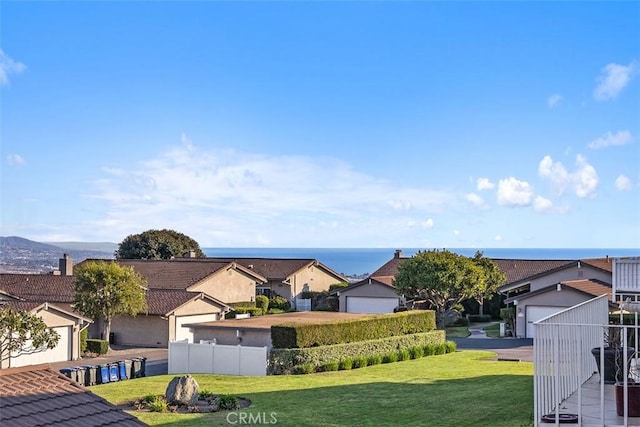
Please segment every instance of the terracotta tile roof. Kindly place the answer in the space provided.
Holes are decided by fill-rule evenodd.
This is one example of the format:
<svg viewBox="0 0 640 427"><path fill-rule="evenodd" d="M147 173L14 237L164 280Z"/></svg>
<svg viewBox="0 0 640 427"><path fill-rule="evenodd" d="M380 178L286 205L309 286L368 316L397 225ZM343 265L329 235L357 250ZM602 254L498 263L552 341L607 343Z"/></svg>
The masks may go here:
<svg viewBox="0 0 640 427"><path fill-rule="evenodd" d="M147 314L154 315L167 315L184 304L196 298L204 298L217 304L224 308L228 306L222 302L208 295L198 292L192 292L184 290L170 289L149 289L147 292L147 302L148 310Z"/></svg>
<svg viewBox="0 0 640 427"><path fill-rule="evenodd" d="M0 425L13 426L43 426L47 425L66 426L144 426L145 424L63 375L50 369L46 364L26 367L5 369L0 370Z"/></svg>
<svg viewBox="0 0 640 427"><path fill-rule="evenodd" d="M259 274L271 281L282 281L308 265L315 264L322 265L313 259L298 259L276 258L208 258L206 259L226 262L236 262L246 268L254 270ZM331 271L328 267L323 266L324 269ZM333 273L339 276L339 273Z"/></svg>
<svg viewBox="0 0 640 427"><path fill-rule="evenodd" d="M558 270L569 267L578 261L572 260L535 260L513 259L492 259L497 265L501 271L505 273L506 278L504 286L506 286L526 279L526 280Z"/></svg>
<svg viewBox="0 0 640 427"><path fill-rule="evenodd" d="M376 283L374 284L379 284L390 287L395 289L392 282L393 277L385 276L380 276L378 277L370 277L349 285L349 286L341 288L335 289L329 293L332 295L336 295L339 292L344 292L364 285L371 284Z"/></svg>
<svg viewBox="0 0 640 427"><path fill-rule="evenodd" d="M604 258L581 259L581 262L588 264L592 266L612 273L613 269L613 262L612 258L606 257Z"/></svg>
<svg viewBox="0 0 640 427"><path fill-rule="evenodd" d="M19 297L27 301L72 303L74 298L73 276L66 276L46 274L0 274L0 290Z"/></svg>
<svg viewBox="0 0 640 427"><path fill-rule="evenodd" d="M19 311L23 311L30 312L42 304L43 303L32 301L3 301L0 306L4 305L8 305Z"/></svg>
<svg viewBox="0 0 640 427"><path fill-rule="evenodd" d="M382 266L371 274L371 277L377 277L381 276L394 277L403 261L411 258L409 257L394 257L387 262Z"/></svg>
<svg viewBox="0 0 640 427"><path fill-rule="evenodd" d="M600 296L607 293L609 301L612 301L612 289L611 285L596 279L581 279L577 280L564 281L560 284L572 288L594 296Z"/></svg>

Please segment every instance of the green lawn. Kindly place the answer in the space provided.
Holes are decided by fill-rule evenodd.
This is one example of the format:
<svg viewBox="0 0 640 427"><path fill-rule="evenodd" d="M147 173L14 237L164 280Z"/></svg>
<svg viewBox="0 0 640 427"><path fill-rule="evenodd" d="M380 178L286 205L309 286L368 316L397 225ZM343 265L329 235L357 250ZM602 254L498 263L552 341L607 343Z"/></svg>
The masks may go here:
<svg viewBox="0 0 640 427"><path fill-rule="evenodd" d="M500 325L501 324L498 323L491 325L484 328L483 329L488 337L497 338L501 337L500 336Z"/></svg>
<svg viewBox="0 0 640 427"><path fill-rule="evenodd" d="M456 338L465 338L469 336L470 334L469 330L467 326L450 326L445 328L446 337L447 339Z"/></svg>
<svg viewBox="0 0 640 427"><path fill-rule="evenodd" d="M208 375L194 375L202 390L245 397L252 401L252 406L242 411L250 415L280 426L493 426L517 426L530 425L533 407L532 386L532 363L484 360L494 354L480 351L459 351L454 353L352 370L291 376L243 377ZM162 394L173 375L151 377L91 387L92 391L114 403L137 399L150 393ZM238 425L238 415L222 412L210 414L167 414L134 412L134 416L151 425L198 426Z"/></svg>

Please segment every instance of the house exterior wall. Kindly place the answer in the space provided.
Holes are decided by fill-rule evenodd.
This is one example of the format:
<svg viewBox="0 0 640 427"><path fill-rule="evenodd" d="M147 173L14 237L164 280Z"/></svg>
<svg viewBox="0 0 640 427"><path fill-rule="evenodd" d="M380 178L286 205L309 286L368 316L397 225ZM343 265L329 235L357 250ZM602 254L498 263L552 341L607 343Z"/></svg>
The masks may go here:
<svg viewBox="0 0 640 427"><path fill-rule="evenodd" d="M612 273L597 269L582 263L580 269L576 266L571 267L536 278L530 281L530 291L532 292L545 287L556 284L560 282L579 279L597 279L609 284L612 284Z"/></svg>
<svg viewBox="0 0 640 427"><path fill-rule="evenodd" d="M169 316L169 341L173 341L176 340L176 317L194 315L213 314L220 315L221 311L220 307L208 301L199 299L198 300L192 301L176 310L173 315Z"/></svg>
<svg viewBox="0 0 640 427"><path fill-rule="evenodd" d="M238 340L236 329L232 328L210 328L194 328L194 342L198 343L202 340L216 340L216 344L225 345L237 345L257 347L261 347L265 346L271 348L271 335L270 330L242 330L241 335L242 340L240 343Z"/></svg>
<svg viewBox="0 0 640 427"><path fill-rule="evenodd" d="M377 297L398 297L398 295L394 289L388 286L373 282L371 283L365 284L346 291L341 290L339 297L339 311L344 312L346 311L346 296Z"/></svg>
<svg viewBox="0 0 640 427"><path fill-rule="evenodd" d="M251 301L255 300L256 288L256 282L250 277L232 268L228 269L223 269L208 277L200 283L189 288L188 290L198 292L202 292L225 303L230 303Z"/></svg>
<svg viewBox="0 0 640 427"><path fill-rule="evenodd" d="M562 287L562 291L553 290L521 300L516 307L516 313L522 313L524 317L516 317L516 337L524 337L526 334L526 328L528 320L526 316L527 311L526 306L544 306L564 308L568 308L589 300L594 297L577 291L567 287Z"/></svg>
<svg viewBox="0 0 640 427"><path fill-rule="evenodd" d="M111 330L115 335L115 340L118 345L131 345L147 347L167 347L169 338L169 320L156 315L148 315L140 314L134 317L130 316L118 316L112 320Z"/></svg>

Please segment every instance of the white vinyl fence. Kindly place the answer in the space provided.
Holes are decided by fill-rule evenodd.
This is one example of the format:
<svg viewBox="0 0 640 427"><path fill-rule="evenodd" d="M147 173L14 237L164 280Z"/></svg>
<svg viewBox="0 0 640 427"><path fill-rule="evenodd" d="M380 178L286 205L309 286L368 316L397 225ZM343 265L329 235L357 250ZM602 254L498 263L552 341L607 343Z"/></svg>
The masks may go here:
<svg viewBox="0 0 640 427"><path fill-rule="evenodd" d="M207 343L189 343L185 341L169 342L168 361L168 374L187 373L197 373L220 374L247 376L266 376L268 347L257 347L222 345Z"/></svg>

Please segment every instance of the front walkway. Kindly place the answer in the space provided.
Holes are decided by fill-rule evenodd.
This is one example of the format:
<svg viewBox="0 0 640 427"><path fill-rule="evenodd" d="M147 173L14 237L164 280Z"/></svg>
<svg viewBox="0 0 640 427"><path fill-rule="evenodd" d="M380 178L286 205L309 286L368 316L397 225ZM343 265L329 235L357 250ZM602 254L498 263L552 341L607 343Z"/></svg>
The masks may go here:
<svg viewBox="0 0 640 427"><path fill-rule="evenodd" d="M598 374L593 374L582 386L582 405L579 404L578 390L560 405L560 413L571 414L578 414L582 413L582 426L592 427L593 426L603 426L601 419L602 419L601 408L600 378ZM624 426L624 417L616 415L616 411L615 390L614 385L604 384L604 427ZM640 417L630 417L628 420L628 426L640 427Z"/></svg>

